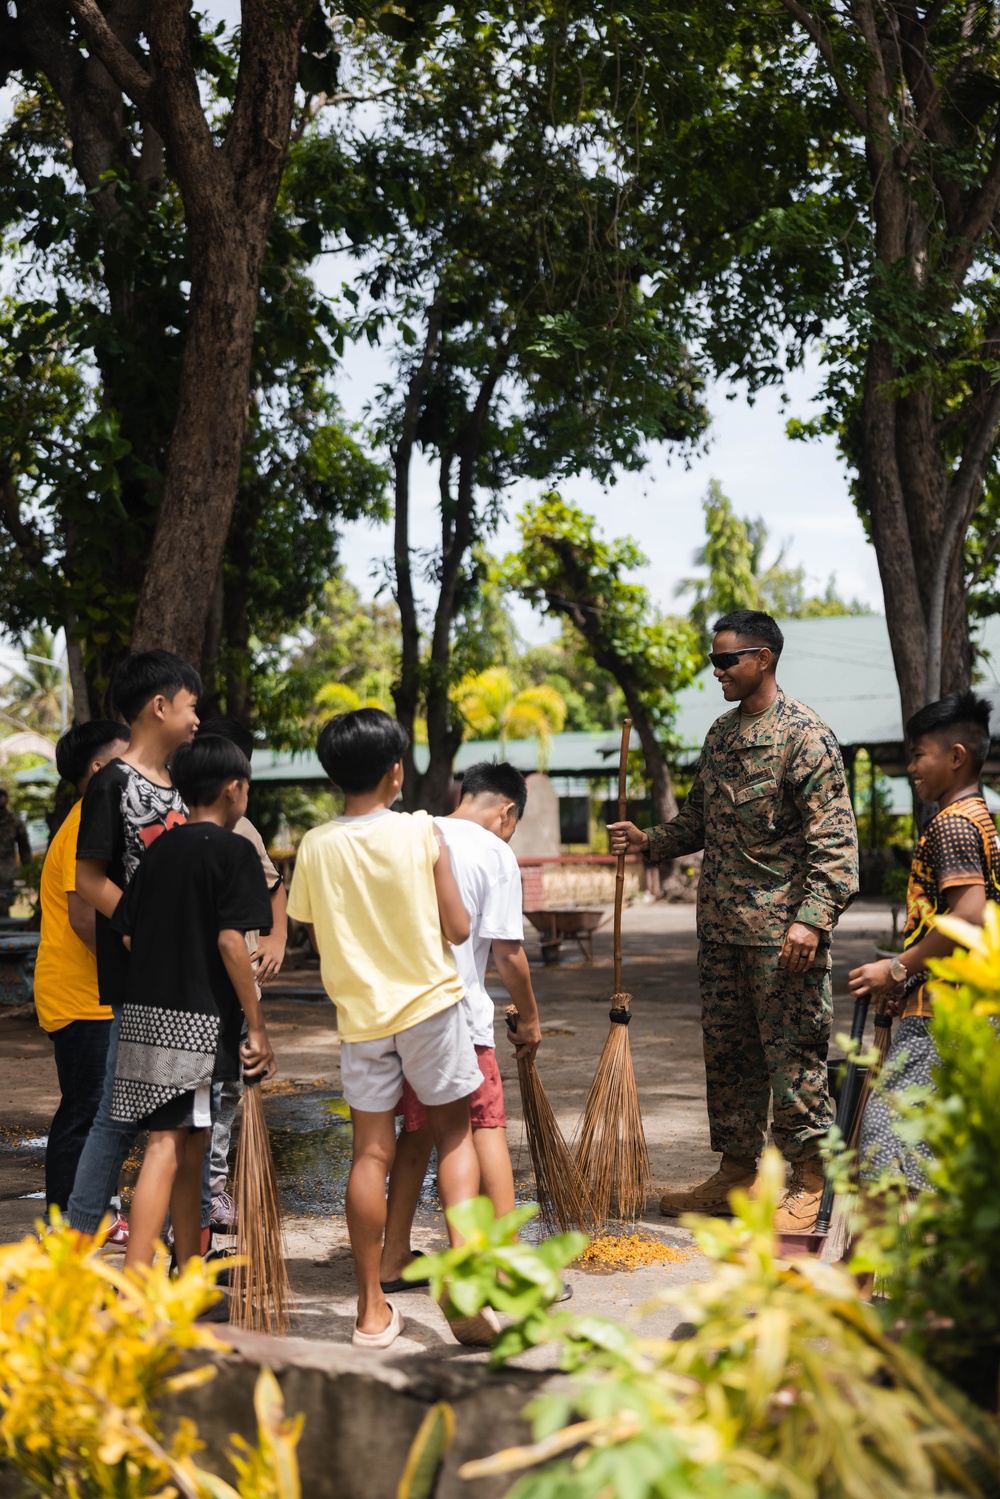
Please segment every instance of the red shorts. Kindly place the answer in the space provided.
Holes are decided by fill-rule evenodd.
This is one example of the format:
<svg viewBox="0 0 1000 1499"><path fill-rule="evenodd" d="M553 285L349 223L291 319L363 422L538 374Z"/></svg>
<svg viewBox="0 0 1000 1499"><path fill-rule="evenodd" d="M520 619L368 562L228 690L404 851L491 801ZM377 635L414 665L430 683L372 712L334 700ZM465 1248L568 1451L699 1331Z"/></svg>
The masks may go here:
<svg viewBox="0 0 1000 1499"><path fill-rule="evenodd" d="M475 1049L483 1081L470 1097L471 1123L473 1129L506 1128L502 1081L496 1059L495 1048L477 1045ZM427 1124L426 1111L408 1082L404 1077L401 1107L397 1112L402 1112L405 1132L415 1132Z"/></svg>

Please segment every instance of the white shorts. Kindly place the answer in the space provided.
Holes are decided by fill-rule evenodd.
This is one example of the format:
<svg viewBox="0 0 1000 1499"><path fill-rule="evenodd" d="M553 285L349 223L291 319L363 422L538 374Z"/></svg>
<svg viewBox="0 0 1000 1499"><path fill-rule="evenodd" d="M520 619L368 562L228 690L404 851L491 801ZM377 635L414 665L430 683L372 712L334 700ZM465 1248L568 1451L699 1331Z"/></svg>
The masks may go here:
<svg viewBox="0 0 1000 1499"><path fill-rule="evenodd" d="M352 1108L365 1112L394 1112L400 1101L404 1076L423 1105L432 1107L452 1103L475 1092L484 1081L462 1004L457 1003L401 1032L374 1040L341 1043L340 1058L343 1097Z"/></svg>

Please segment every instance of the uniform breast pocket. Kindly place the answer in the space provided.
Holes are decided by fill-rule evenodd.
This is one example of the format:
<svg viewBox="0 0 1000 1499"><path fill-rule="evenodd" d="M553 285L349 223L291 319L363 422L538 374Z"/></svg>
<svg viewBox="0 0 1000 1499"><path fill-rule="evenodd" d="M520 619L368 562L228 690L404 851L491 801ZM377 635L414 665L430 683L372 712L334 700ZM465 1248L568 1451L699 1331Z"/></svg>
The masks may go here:
<svg viewBox="0 0 1000 1499"><path fill-rule="evenodd" d="M746 840L751 843L766 840L773 830L775 810L778 802L778 784L771 774L745 783L736 788L734 793L735 815Z"/></svg>

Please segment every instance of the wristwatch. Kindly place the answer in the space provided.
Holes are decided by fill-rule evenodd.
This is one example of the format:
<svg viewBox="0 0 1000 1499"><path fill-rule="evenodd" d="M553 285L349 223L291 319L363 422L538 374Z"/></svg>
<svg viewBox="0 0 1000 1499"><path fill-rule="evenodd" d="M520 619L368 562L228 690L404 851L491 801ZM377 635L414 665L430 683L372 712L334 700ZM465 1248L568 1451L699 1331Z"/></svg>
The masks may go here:
<svg viewBox="0 0 1000 1499"><path fill-rule="evenodd" d="M899 956L891 958L889 965L889 973L892 979L897 983L904 983L909 977L909 972Z"/></svg>

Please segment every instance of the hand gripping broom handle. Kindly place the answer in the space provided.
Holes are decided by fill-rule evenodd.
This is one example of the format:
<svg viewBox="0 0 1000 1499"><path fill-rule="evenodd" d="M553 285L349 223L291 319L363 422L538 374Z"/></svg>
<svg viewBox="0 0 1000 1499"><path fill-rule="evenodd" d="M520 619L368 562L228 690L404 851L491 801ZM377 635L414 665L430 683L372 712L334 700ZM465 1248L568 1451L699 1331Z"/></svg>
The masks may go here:
<svg viewBox="0 0 1000 1499"><path fill-rule="evenodd" d="M618 855L615 890L614 919L614 994L620 994L622 985L622 965L621 926L624 886L625 852ZM627 808L626 790L627 776L627 761L631 727L631 718L623 719L620 753L618 785L618 822L625 821Z"/></svg>

